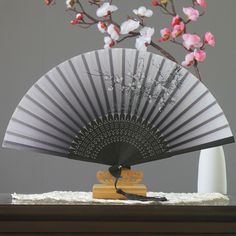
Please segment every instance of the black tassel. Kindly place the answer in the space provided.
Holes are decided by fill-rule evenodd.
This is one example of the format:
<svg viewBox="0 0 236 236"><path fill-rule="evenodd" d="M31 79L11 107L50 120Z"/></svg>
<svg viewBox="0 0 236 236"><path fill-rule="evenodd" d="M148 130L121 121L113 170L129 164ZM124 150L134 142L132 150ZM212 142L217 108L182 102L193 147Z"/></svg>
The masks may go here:
<svg viewBox="0 0 236 236"><path fill-rule="evenodd" d="M117 188L116 191L118 194L122 194L124 196L129 200L145 201L150 201L161 202L166 201L168 200L164 197L149 197L136 194L127 193L125 192L121 189Z"/></svg>
<svg viewBox="0 0 236 236"><path fill-rule="evenodd" d="M128 193L119 188L117 188L117 184L119 179L121 176L122 167L121 165L117 165L109 168L109 172L112 173L110 174L116 178L115 183L115 188L117 193L122 195L126 197L128 201L129 200L146 201L150 201L161 202L166 201L168 200L164 197L149 197L136 194Z"/></svg>

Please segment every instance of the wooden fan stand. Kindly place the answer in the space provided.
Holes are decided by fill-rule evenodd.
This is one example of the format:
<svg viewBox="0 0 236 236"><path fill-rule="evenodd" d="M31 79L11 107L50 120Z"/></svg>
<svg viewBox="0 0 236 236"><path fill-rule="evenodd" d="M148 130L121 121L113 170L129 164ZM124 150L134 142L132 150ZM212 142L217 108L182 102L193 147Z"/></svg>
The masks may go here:
<svg viewBox="0 0 236 236"><path fill-rule="evenodd" d="M115 178L111 175L109 171L98 171L96 175L97 178L100 183L101 184L97 184L93 185L93 198L102 199L127 199L122 195L117 193L114 185L115 181ZM143 172L141 171L135 171L128 169L123 168L121 172L121 177L118 182L117 184L117 188L121 188L124 191L128 193L136 194L144 196L146 196L147 191L147 187L143 184L139 184L139 183L143 178Z"/></svg>

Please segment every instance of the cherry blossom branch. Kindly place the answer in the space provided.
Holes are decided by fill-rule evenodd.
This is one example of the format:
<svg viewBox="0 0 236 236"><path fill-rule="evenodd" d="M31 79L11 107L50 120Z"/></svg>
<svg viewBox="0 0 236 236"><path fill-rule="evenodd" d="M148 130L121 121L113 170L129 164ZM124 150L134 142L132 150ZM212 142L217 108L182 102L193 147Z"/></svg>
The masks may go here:
<svg viewBox="0 0 236 236"><path fill-rule="evenodd" d="M205 14L206 3L205 0L190 0L191 4L190 7L183 7L183 12L187 18L187 19L182 18L175 7L175 0L151 0L153 6L158 8L162 13L171 17L172 19L170 28L163 28L160 32L162 37L157 41L152 39L154 32L154 28L148 27L147 24L146 19L153 15L153 11L143 6L133 10L135 17L128 16L127 20L120 24L115 21L112 14L119 8L112 4L112 0L100 1L102 0L88 0L87 2L96 9L96 17L88 13L82 3L82 0L66 0L67 10L71 11L75 14L75 18L71 22L72 25L77 25L82 28L86 29L92 26L97 25L99 31L105 35L104 40L104 48L109 48L131 38L136 38L135 46L138 50L142 50L146 51L148 46L152 47L167 58L186 67L193 66L196 76L202 81L202 77L199 68L199 62L203 62L206 56L205 50L207 45L214 46L215 42L214 36L210 32L206 32L204 37L201 37L196 34L190 34L187 30L187 25L196 20ZM167 41L184 49L187 53L183 62L179 63L173 55L162 47L160 43ZM46 5L54 5L56 0L44 0ZM197 10L200 6L201 12Z"/></svg>
<svg viewBox="0 0 236 236"><path fill-rule="evenodd" d="M151 41L150 45L154 48L156 49L162 54L169 59L177 63L178 63L176 59L169 53L164 49L152 41ZM81 10L89 19L93 21L92 23L86 23L88 24L87 28L94 24L98 23L99 21L99 20L93 17L87 13L86 12L83 6L80 1L81 0L77 0L77 2ZM137 36L141 34L138 34L140 33L130 32L130 34L126 36L119 40L117 40L117 44L129 38L132 38ZM103 20L103 22L107 22L108 21L113 24L120 28L120 25L114 21L113 20L111 14L109 16L109 20ZM75 9L71 9L75 12L77 13L79 12ZM143 25L145 24L141 23L142 26L145 26ZM84 26L83 28L85 28Z"/></svg>
<svg viewBox="0 0 236 236"><path fill-rule="evenodd" d="M185 56L185 60L181 64L186 67L193 66L196 76L202 81L202 77L198 66L199 62L203 62L206 56L205 49L205 45L207 44L213 47L215 45L215 41L214 37L211 32L206 32L203 38L203 42L201 42L201 37L196 34L191 34L187 32L187 25L193 21L196 21L197 19L205 14L206 3L205 0L192 0L192 6L183 8L183 13L187 16L188 20L184 20L177 12L174 4L174 0L169 0L172 10L172 12L168 11L164 12L171 17L173 17L171 22L171 26L173 27L172 31L168 28L164 28L160 31L162 37L158 40L161 42L169 41L171 43L179 46L189 53ZM180 42L175 39L182 35L183 42ZM153 6L160 6L153 0ZM201 7L202 11L200 13L196 6ZM175 14L174 18L172 13L176 13ZM163 7L159 8L162 10ZM165 4L164 8L166 8Z"/></svg>

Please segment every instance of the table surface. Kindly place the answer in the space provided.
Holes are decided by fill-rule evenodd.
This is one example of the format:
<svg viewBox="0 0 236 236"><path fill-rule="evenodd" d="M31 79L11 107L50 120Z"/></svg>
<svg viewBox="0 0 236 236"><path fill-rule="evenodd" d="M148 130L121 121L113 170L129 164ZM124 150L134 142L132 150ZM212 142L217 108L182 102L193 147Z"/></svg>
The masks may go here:
<svg viewBox="0 0 236 236"><path fill-rule="evenodd" d="M204 234L225 235L236 235L236 197L230 197L230 203L226 206L180 206L146 205L124 205L80 204L72 205L68 204L40 205L13 205L10 194L0 194L0 235L4 235L8 232L10 236L20 233L30 235L48 234L63 235L143 235L200 235Z"/></svg>

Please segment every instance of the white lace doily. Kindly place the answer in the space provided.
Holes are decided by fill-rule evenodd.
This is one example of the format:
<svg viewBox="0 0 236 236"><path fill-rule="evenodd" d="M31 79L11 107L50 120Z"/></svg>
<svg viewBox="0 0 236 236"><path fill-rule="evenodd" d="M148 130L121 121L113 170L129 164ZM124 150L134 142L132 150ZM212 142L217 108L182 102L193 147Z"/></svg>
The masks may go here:
<svg viewBox="0 0 236 236"><path fill-rule="evenodd" d="M15 204L24 204L22 203L29 204L155 204L151 201L145 202L140 201L120 200L115 200L93 199L91 192L83 192L61 191L56 191L52 192L38 194L22 194L12 193L12 203ZM152 192L148 192L147 195L148 196L156 197L155 196L161 197L165 197L169 200L167 202L163 202L160 204L167 205L225 205L229 204L229 198L223 194L217 193L174 193Z"/></svg>

